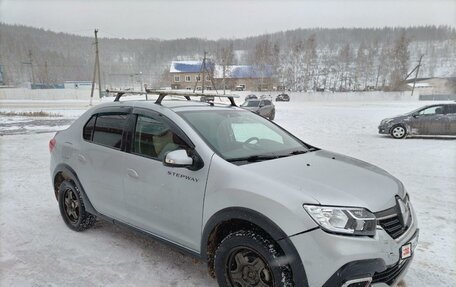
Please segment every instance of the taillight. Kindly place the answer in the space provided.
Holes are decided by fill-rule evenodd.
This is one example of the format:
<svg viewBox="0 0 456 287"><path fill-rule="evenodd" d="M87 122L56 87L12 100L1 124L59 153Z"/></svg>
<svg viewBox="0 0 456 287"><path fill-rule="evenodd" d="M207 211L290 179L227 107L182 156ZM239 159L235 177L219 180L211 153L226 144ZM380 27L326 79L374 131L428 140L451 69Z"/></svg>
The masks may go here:
<svg viewBox="0 0 456 287"><path fill-rule="evenodd" d="M57 139L53 138L49 141L49 151L52 152L53 152L54 148L55 149L56 144L56 140Z"/></svg>

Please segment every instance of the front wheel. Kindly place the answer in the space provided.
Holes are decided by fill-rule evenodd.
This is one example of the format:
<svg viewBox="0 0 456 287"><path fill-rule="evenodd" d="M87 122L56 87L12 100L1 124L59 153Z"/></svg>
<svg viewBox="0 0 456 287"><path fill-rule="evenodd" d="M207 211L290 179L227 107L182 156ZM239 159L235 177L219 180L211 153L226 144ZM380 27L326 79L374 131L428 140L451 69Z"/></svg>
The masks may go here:
<svg viewBox="0 0 456 287"><path fill-rule="evenodd" d="M401 139L405 137L407 133L406 127L400 124L398 125L393 126L390 132L391 136L396 139Z"/></svg>
<svg viewBox="0 0 456 287"><path fill-rule="evenodd" d="M272 287L293 286L291 278L291 273L289 265L284 265L283 261L279 259L280 254L275 244L263 236L252 231L239 231L230 234L221 242L215 253L214 264L217 280L220 287Z"/></svg>

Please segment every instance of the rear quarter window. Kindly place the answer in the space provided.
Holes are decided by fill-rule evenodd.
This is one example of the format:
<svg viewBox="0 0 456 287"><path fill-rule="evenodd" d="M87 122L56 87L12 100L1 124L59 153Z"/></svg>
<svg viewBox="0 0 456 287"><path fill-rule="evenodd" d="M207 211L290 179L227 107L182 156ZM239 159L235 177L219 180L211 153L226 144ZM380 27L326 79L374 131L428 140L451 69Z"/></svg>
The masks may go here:
<svg viewBox="0 0 456 287"><path fill-rule="evenodd" d="M95 115L90 118L90 119L85 125L83 129L83 139L88 141L92 141L93 130L94 128L96 117L96 115Z"/></svg>
<svg viewBox="0 0 456 287"><path fill-rule="evenodd" d="M93 134L93 143L99 144L116 149L120 149L121 146L123 130L127 121L127 114L110 114L106 115L98 115L96 119Z"/></svg>

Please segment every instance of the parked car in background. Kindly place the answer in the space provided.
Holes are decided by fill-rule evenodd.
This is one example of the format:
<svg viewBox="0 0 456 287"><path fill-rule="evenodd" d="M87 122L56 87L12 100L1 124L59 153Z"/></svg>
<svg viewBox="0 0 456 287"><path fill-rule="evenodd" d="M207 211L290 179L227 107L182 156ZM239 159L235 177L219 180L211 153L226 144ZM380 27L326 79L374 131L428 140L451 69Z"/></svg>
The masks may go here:
<svg viewBox="0 0 456 287"><path fill-rule="evenodd" d="M245 97L245 101L253 99L258 99L258 97L254 94L250 94Z"/></svg>
<svg viewBox="0 0 456 287"><path fill-rule="evenodd" d="M283 94L279 94L276 98L276 101L290 101L290 98L288 94L282 93Z"/></svg>
<svg viewBox="0 0 456 287"><path fill-rule="evenodd" d="M241 106L243 108L251 111L262 116L271 120L274 120L275 116L275 107L271 99L254 99L252 100L248 100L244 102Z"/></svg>
<svg viewBox="0 0 456 287"><path fill-rule="evenodd" d="M401 139L409 135L439 135L456 136L456 103L450 103L446 104L438 104L428 105L402 115L382 120L378 128L380 134L389 134L394 138Z"/></svg>
<svg viewBox="0 0 456 287"><path fill-rule="evenodd" d="M245 89L245 85L241 84L242 85L238 85L235 87L235 91L244 91Z"/></svg>

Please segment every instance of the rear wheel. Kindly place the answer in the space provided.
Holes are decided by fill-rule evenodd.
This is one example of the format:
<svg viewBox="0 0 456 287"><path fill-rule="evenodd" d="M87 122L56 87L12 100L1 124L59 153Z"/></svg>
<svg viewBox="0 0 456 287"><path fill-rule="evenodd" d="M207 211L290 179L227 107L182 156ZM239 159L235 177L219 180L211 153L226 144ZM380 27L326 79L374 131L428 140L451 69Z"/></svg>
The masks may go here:
<svg viewBox="0 0 456 287"><path fill-rule="evenodd" d="M221 242L215 253L214 266L218 282L221 287L266 287L293 286L291 278L291 274L290 267L280 262L277 247L272 242L261 235L250 231L239 231L230 234Z"/></svg>
<svg viewBox="0 0 456 287"><path fill-rule="evenodd" d="M405 126L398 124L400 125L397 125L393 126L390 132L390 133L392 137L397 139L401 139L405 137L407 133Z"/></svg>
<svg viewBox="0 0 456 287"><path fill-rule="evenodd" d="M59 188L59 206L61 215L64 221L69 228L76 231L82 231L91 227L95 224L96 220L95 216L87 212L85 209L84 203L82 198L80 192L77 187L73 182L69 180L64 180L61 184Z"/></svg>

